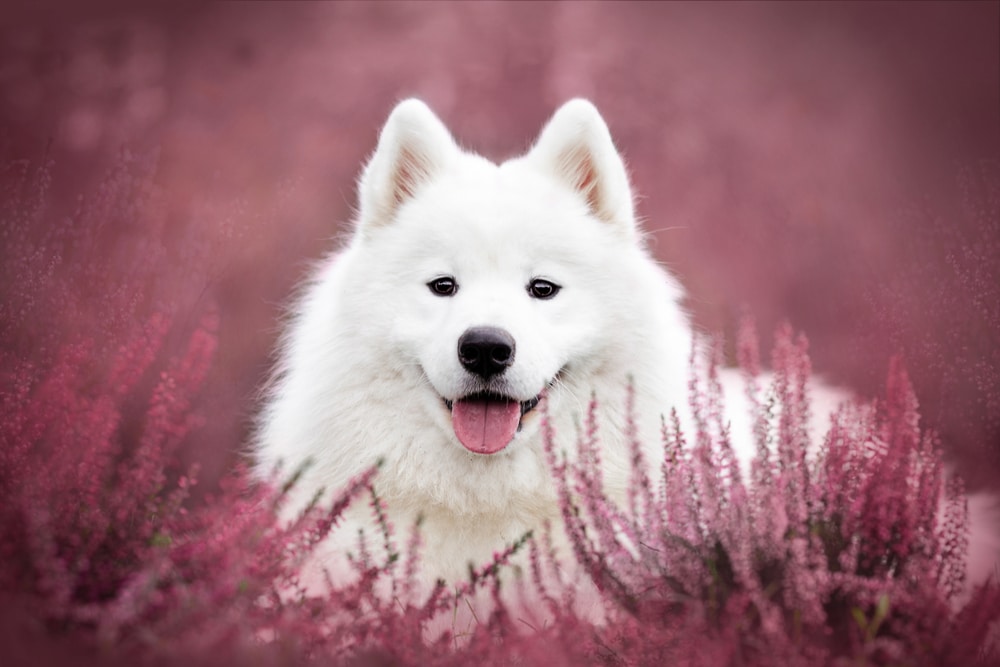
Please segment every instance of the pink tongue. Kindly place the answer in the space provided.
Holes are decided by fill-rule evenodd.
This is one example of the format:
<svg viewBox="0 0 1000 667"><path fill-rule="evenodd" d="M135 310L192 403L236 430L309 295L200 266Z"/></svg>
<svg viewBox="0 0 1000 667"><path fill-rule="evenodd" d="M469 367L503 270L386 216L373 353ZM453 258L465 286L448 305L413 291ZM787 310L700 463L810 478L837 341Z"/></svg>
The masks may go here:
<svg viewBox="0 0 1000 667"><path fill-rule="evenodd" d="M453 425L456 436L468 450L478 453L493 454L503 449L514 438L521 416L520 403L513 401L475 399L469 400L459 399L454 402L452 411Z"/></svg>

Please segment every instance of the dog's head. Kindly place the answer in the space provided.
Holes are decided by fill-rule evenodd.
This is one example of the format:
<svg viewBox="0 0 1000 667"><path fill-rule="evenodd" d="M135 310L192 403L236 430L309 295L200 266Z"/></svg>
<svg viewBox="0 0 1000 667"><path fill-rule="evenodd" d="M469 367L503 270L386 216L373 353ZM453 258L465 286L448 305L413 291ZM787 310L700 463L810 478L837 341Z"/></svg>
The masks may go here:
<svg viewBox="0 0 1000 667"><path fill-rule="evenodd" d="M601 116L589 101L571 100L555 113L528 154L498 165L458 147L448 130L424 103L410 99L399 104L390 115L360 182L360 210L354 243L363 248L370 274L365 277L364 298L381 298L391 341L401 360L426 377L428 409L436 412L435 420L470 451L485 455L502 451L522 433L537 430L536 406L549 394L554 394L603 360L601 352L622 324L615 314L632 285L623 266L634 260L633 251L639 247L631 193L625 168Z"/></svg>

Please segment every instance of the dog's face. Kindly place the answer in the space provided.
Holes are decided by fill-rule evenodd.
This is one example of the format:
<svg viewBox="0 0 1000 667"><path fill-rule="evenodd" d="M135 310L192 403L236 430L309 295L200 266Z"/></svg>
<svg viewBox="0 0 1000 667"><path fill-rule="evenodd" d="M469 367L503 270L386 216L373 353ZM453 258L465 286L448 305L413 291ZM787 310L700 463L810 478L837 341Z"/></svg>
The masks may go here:
<svg viewBox="0 0 1000 667"><path fill-rule="evenodd" d="M631 197L624 168L601 118L589 103L574 100L556 113L529 154L498 166L458 148L444 126L422 103L407 100L392 113L361 183L361 215L357 234L387 307L388 334L400 356L426 379L424 402L438 424L471 452L492 456L538 428L537 405L549 394L557 394L585 366L601 356L597 353L615 333L607 308L629 285L622 280L620 247L636 245Z"/></svg>

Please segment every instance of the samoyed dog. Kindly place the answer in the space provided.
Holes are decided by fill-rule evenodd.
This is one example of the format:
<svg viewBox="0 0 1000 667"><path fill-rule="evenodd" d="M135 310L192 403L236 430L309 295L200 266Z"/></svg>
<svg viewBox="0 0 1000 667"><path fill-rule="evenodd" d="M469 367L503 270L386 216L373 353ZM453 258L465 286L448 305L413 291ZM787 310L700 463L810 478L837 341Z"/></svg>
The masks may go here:
<svg viewBox="0 0 1000 667"><path fill-rule="evenodd" d="M611 497L623 497L631 473L625 396L631 386L639 440L648 444L650 460L659 458L661 417L675 408L687 422L692 331L676 280L656 263L643 244L626 169L598 110L588 100L571 100L555 112L528 153L498 165L461 148L426 104L410 98L394 108L359 182L359 209L350 241L320 266L294 309L273 387L262 417L256 452L258 471L303 469L293 510L322 489L332 494L380 460L376 485L398 532L422 517L422 579L466 580L470 563L480 565L530 529L559 524L558 499L544 458L542 404L562 449L571 451L590 399L596 398L603 482ZM360 501L321 549L317 563L335 576L344 552L357 549L359 528L379 541L371 510ZM750 432L738 389L733 390L733 433ZM739 458L749 461L753 445L736 441Z"/></svg>

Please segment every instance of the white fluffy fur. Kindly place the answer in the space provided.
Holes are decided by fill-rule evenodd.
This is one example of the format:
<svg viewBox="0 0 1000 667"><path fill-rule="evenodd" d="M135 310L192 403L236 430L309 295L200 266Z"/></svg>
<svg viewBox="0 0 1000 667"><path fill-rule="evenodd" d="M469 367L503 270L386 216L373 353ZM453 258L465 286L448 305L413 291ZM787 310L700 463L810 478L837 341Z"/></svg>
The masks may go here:
<svg viewBox="0 0 1000 667"><path fill-rule="evenodd" d="M622 494L629 477L624 410L628 378L633 383L641 437L658 456L660 416L673 406L686 413L691 327L678 302L682 292L674 279L657 265L640 243L626 169L596 108L585 100L572 100L557 111L527 155L497 165L459 148L444 125L421 101L408 99L393 109L359 184L359 214L351 241L321 266L298 304L285 343L274 389L262 417L257 450L258 469L265 475L280 462L286 472L311 461L299 488L299 504L321 487L333 492L381 457L385 464L376 482L401 535L420 514L424 517L424 578L465 579L469 562L482 563L526 530L558 519L556 500L544 461L538 409L525 416L522 429L505 449L494 455L470 454L455 437L443 399L459 399L472 386L456 355L457 338L471 325L502 327L516 339L516 360L503 376L505 393L526 401L550 386L545 400L562 448L572 453L578 425L592 395L598 399L604 478L611 494ZM321 552L318 564L336 571L341 551L355 547L359 526L373 536L369 510L357 507ZM525 285L538 276L556 282L563 290L551 300L531 299ZM443 275L455 276L460 288L452 298L433 295L426 283Z"/></svg>

